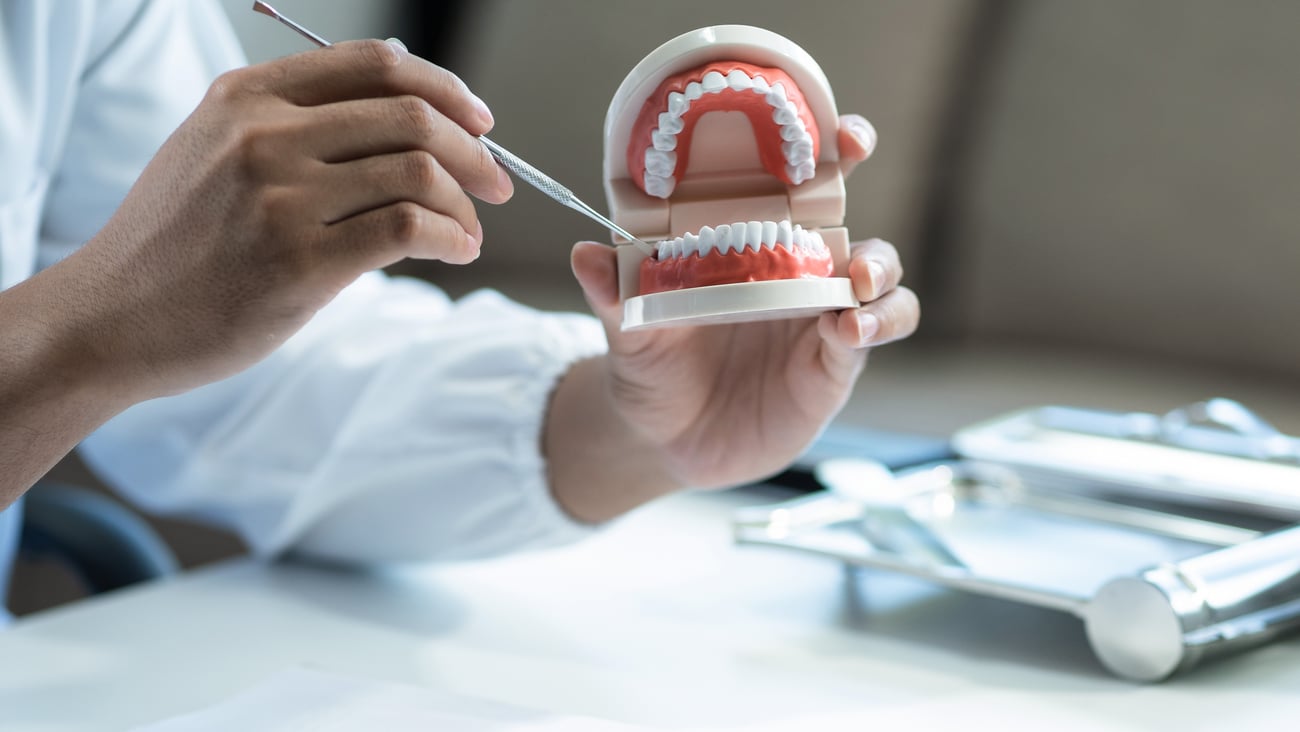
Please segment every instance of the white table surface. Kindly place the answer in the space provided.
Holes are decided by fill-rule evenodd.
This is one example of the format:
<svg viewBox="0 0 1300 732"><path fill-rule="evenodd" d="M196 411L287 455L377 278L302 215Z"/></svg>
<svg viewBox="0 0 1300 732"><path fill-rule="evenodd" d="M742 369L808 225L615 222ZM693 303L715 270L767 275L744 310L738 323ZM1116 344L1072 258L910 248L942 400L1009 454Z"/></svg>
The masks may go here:
<svg viewBox="0 0 1300 732"><path fill-rule="evenodd" d="M1160 685L1136 685L1110 677L1093 658L1077 619L1054 612L942 590L888 575L848 573L831 561L771 549L732 546L727 517L739 505L769 502L770 496L737 492L680 496L652 505L579 546L493 561L381 574L237 561L27 618L0 634L0 731L121 730L221 701L287 667L302 665L376 679L409 682L450 692L543 710L669 728L770 726L777 729L983 728L993 722L1006 729L1295 729L1300 723L1300 642L1292 639L1213 663Z"/></svg>

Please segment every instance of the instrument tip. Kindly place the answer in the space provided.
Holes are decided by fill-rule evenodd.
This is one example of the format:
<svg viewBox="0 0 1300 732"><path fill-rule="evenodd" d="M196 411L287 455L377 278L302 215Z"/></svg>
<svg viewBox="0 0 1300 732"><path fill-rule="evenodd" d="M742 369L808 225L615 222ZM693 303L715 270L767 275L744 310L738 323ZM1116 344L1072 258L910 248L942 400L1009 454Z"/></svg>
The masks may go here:
<svg viewBox="0 0 1300 732"><path fill-rule="evenodd" d="M266 3L260 0L256 0L253 4L253 10L274 18L278 18L279 15L277 11Z"/></svg>

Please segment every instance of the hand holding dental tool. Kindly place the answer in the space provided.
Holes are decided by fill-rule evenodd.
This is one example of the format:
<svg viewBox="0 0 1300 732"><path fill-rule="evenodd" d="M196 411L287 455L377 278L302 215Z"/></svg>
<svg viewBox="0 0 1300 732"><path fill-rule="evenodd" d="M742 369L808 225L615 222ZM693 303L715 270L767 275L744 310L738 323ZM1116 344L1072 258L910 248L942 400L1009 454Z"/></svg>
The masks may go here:
<svg viewBox="0 0 1300 732"><path fill-rule="evenodd" d="M641 240L603 215L581 200L570 190L525 161L483 135L478 137L498 163L535 188L562 205L585 215L627 240L640 251L648 256L653 256L656 250L653 246ZM256 0L252 6L255 11L274 18L320 47L327 47L331 45L327 40L279 12L267 3Z"/></svg>

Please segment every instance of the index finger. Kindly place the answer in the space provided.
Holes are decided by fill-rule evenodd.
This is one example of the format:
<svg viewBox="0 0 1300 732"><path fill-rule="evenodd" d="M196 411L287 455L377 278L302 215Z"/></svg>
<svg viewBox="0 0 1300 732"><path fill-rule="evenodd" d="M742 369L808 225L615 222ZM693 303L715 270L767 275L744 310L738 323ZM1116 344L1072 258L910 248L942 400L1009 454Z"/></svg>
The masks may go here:
<svg viewBox="0 0 1300 732"><path fill-rule="evenodd" d="M337 102L387 96L414 95L424 99L471 134L480 135L490 131L494 120L485 103L471 92L466 84L453 73L405 51L393 43L376 40L342 41L327 47L297 54L233 72L237 78L300 106L315 106Z"/></svg>
<svg viewBox="0 0 1300 732"><path fill-rule="evenodd" d="M843 176L848 177L857 166L871 156L876 146L877 134L870 122L860 115L847 114L841 116L838 137L840 165Z"/></svg>

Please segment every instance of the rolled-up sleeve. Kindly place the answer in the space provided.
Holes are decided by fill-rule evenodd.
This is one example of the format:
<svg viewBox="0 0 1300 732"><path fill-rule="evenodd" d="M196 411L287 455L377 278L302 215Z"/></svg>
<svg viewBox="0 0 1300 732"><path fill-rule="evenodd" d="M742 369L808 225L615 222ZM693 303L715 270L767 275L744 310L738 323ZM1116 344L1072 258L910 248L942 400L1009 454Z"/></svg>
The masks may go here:
<svg viewBox="0 0 1300 732"><path fill-rule="evenodd" d="M234 378L180 396L143 403L125 412L96 433L82 447L87 461L120 490L154 511L194 516L235 528L257 552L268 554L291 550L336 560L395 561L476 557L570 541L590 530L567 517L550 495L540 444L549 397L558 380L575 361L603 352L605 344L600 326L588 316L542 313L516 304L488 290L455 302L424 282L388 278L375 272L347 289L302 331L268 359Z"/></svg>

